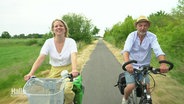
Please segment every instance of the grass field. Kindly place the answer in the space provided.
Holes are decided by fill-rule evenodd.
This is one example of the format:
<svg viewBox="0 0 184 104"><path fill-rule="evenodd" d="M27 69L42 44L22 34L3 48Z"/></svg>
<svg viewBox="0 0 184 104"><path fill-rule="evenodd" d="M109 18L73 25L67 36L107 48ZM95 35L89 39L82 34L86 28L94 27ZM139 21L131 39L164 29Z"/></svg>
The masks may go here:
<svg viewBox="0 0 184 104"><path fill-rule="evenodd" d="M32 39L0 39L0 57L1 55L0 62L0 93L0 97L3 98L9 97L10 99L11 88L22 88L25 82L23 79L23 77L30 69L33 63L39 54L39 53L41 46L37 45L40 40ZM39 69L43 69L48 66L47 63L47 62L42 63L45 64Z"/></svg>

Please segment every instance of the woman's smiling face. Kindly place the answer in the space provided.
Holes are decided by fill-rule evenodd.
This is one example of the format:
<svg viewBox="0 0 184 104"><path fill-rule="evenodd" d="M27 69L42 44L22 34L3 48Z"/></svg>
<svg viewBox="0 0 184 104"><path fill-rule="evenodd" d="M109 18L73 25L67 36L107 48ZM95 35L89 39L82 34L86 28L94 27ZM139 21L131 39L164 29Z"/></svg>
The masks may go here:
<svg viewBox="0 0 184 104"><path fill-rule="evenodd" d="M53 24L52 30L55 35L61 35L65 36L66 32L66 28L64 24L60 21L55 21Z"/></svg>

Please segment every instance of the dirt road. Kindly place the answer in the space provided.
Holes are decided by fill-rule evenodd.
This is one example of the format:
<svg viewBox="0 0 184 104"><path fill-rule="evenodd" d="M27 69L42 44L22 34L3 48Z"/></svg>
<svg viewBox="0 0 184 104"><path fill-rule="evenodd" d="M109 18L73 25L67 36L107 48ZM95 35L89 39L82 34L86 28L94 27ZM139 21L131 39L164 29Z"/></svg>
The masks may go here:
<svg viewBox="0 0 184 104"><path fill-rule="evenodd" d="M96 47L91 55L89 60L84 67L82 73L83 79L83 83L85 87L85 91L83 99L83 104L121 104L121 101L122 97L117 87L114 87L117 81L117 78L119 74L122 70L121 68L121 64L118 62L114 56L110 51L105 45L102 40L99 40Z"/></svg>

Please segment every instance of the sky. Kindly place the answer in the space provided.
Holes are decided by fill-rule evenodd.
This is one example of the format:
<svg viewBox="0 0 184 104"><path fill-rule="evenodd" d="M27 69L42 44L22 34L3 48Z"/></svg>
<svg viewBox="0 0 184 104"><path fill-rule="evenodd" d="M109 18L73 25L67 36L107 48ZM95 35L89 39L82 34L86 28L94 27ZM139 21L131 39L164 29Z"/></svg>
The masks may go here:
<svg viewBox="0 0 184 104"><path fill-rule="evenodd" d="M119 22L123 22L124 20L128 15L133 17L135 19L139 17L141 15L149 16L150 14L155 13L161 10L167 12L165 13L170 13L172 9L177 7L178 1L179 0L0 0L0 33L1 35L3 31L8 31L10 35L30 34L35 33L44 34L49 32L50 30L51 24L54 19L59 18L61 19L63 15L65 15L69 13L73 13L77 14L82 15L88 19L91 20L91 23L96 26L100 29L99 35L103 35L104 31L106 28L110 28L115 24Z"/></svg>

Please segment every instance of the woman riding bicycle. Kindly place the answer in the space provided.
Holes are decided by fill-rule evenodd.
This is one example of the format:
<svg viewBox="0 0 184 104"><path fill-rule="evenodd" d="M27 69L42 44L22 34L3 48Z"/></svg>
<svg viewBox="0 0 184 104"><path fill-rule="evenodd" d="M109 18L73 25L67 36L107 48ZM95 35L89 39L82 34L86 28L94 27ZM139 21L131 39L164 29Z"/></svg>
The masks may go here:
<svg viewBox="0 0 184 104"><path fill-rule="evenodd" d="M30 77L34 75L35 72L43 62L48 54L50 59L49 63L51 64L51 68L50 72L48 76L49 78L53 78L60 77L60 72L67 69L69 72L70 70L73 76L74 77L78 76L79 72L77 69L77 46L75 40L72 39L67 37L68 35L68 29L67 25L63 20L57 19L52 22L52 26L51 26L53 34L53 38L47 39L41 49L40 54L37 59L34 63L30 71L27 75L23 76L26 81L31 78ZM73 104L73 101L75 94L72 90L73 86L73 83L68 81L65 87L65 104Z"/></svg>
<svg viewBox="0 0 184 104"><path fill-rule="evenodd" d="M127 38L125 42L124 48L121 52L121 53L123 56L124 63L125 62L127 62L131 60L137 60L137 63L135 64L130 64L126 66L127 71L125 71L126 87L124 90L124 95L122 100L122 104L127 104L127 100L132 91L135 87L135 80L132 74L134 73L133 67L134 68L138 69L138 67L145 66L149 66L150 64L151 58L151 54L152 48L154 52L159 61L164 60L165 60L165 54L160 47L159 43L158 43L156 35L148 30L148 29L150 26L150 21L144 16L140 16L135 23L136 31L130 33ZM161 63L160 66L160 72L162 73L166 73L168 70L168 68L166 64L165 63ZM148 91L149 91L149 83L150 81L148 75L146 78L146 82Z"/></svg>

